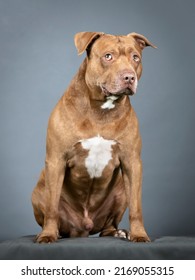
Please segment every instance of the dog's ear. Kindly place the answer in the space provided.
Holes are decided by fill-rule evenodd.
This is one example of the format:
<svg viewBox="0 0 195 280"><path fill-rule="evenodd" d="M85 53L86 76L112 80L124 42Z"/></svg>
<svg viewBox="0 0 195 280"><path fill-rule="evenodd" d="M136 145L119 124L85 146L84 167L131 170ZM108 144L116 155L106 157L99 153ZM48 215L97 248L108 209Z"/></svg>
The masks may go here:
<svg viewBox="0 0 195 280"><path fill-rule="evenodd" d="M77 33L74 38L75 45L77 49L78 53L78 55L81 55L84 51L88 49L89 51L89 45L90 47L92 43L102 35L105 33L99 32L79 32L81 33Z"/></svg>
<svg viewBox="0 0 195 280"><path fill-rule="evenodd" d="M130 37L130 36L134 38L137 42L142 50L146 47L149 46L153 47L154 48L158 48L150 42L146 37L140 34L133 32L134 33L130 33L126 36Z"/></svg>

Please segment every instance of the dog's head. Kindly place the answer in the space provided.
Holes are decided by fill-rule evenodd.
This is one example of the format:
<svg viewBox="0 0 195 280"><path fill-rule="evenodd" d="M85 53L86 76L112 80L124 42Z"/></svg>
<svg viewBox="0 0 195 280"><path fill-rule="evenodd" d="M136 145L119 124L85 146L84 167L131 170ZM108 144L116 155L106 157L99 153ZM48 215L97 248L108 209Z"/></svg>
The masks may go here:
<svg viewBox="0 0 195 280"><path fill-rule="evenodd" d="M92 89L96 88L97 89L106 96L111 96L132 95L136 92L138 81L142 72L142 51L145 47L149 46L156 48L147 38L142 35L135 33L131 33L125 36L118 36L96 32L80 32L75 35L75 44L79 55L83 53L86 49L87 53L87 69L85 78L88 86Z"/></svg>

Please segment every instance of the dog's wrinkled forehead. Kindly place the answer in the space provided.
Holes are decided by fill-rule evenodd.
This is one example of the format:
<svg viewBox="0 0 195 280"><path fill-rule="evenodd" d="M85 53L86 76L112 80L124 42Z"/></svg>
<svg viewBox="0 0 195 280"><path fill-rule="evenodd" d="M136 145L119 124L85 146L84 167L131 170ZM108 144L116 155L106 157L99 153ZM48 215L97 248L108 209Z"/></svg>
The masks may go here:
<svg viewBox="0 0 195 280"><path fill-rule="evenodd" d="M105 34L105 35L98 38L91 47L91 50L98 55L102 55L104 53L109 52L113 53L117 51L117 52L125 54L126 50L132 49L130 50L137 50L139 53L142 50L139 45L135 40L133 37L121 36L117 36L109 35Z"/></svg>

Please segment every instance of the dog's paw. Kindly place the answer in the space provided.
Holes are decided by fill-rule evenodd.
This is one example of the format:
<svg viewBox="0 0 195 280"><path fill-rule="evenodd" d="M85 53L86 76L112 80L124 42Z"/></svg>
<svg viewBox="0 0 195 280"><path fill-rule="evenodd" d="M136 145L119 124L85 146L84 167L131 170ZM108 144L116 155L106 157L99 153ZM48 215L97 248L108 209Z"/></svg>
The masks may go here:
<svg viewBox="0 0 195 280"><path fill-rule="evenodd" d="M150 242L150 239L147 235L143 236L130 235L130 241L135 242Z"/></svg>
<svg viewBox="0 0 195 280"><path fill-rule="evenodd" d="M58 238L58 234L56 233L51 233L43 231L41 233L36 236L35 241L35 242L40 243L51 243L55 242Z"/></svg>
<svg viewBox="0 0 195 280"><path fill-rule="evenodd" d="M123 238L128 239L130 239L130 235L128 231L124 229L119 229L115 231L114 236L115 237Z"/></svg>

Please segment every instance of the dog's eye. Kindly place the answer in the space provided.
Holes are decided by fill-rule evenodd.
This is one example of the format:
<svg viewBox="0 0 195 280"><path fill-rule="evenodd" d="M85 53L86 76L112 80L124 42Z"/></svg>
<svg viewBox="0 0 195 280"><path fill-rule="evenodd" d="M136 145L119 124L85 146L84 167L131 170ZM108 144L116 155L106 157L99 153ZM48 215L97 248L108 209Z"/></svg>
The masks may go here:
<svg viewBox="0 0 195 280"><path fill-rule="evenodd" d="M112 58L112 54L108 53L105 55L105 58L107 61L111 61L113 57Z"/></svg>
<svg viewBox="0 0 195 280"><path fill-rule="evenodd" d="M133 59L135 62L139 62L140 60L139 56L135 54L133 55Z"/></svg>

